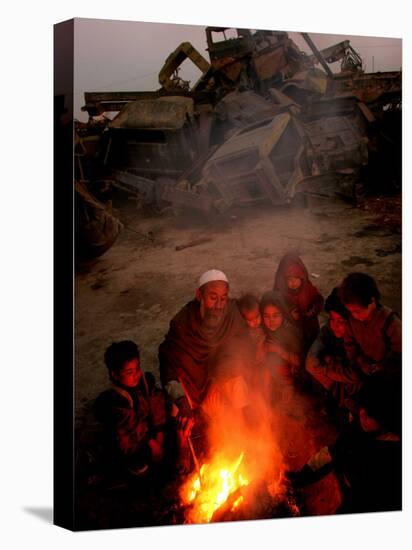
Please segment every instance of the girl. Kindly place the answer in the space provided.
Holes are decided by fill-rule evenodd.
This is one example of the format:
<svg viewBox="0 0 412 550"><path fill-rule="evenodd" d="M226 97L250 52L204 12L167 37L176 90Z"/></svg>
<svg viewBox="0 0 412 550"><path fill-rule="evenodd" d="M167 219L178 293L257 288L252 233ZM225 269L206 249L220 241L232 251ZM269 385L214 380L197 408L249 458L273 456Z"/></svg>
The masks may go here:
<svg viewBox="0 0 412 550"><path fill-rule="evenodd" d="M322 296L314 285L310 282L308 272L303 262L297 255L291 254L287 254L281 260L275 276L274 290L279 291L285 300L289 310L289 313L295 321L302 333L303 339L303 347L306 352L316 338L320 329L318 316L322 309L324 301Z"/></svg>
<svg viewBox="0 0 412 550"><path fill-rule="evenodd" d="M302 353L301 344L298 331L287 319L287 313L284 301L279 292L271 291L264 294L261 300L260 307L266 337L265 348L267 353L266 364L266 378L271 389L269 398L273 401L274 395L278 394L280 390L283 399L287 393L290 396L294 380L302 365Z"/></svg>

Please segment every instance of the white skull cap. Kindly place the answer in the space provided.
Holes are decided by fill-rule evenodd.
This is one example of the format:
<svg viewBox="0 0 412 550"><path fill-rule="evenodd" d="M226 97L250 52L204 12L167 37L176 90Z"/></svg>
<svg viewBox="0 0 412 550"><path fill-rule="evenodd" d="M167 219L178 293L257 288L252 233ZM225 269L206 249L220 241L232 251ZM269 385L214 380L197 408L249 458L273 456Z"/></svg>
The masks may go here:
<svg viewBox="0 0 412 550"><path fill-rule="evenodd" d="M214 269L212 269L203 273L200 277L198 283L198 288L209 282L216 281L223 281L229 284L229 282L226 276L222 271Z"/></svg>

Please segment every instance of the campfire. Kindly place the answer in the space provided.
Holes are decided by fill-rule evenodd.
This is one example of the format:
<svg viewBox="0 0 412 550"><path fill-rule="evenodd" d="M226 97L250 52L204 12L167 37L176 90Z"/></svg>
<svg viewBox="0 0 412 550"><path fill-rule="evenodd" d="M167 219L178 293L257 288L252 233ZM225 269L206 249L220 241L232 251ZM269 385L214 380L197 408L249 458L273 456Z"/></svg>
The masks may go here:
<svg viewBox="0 0 412 550"><path fill-rule="evenodd" d="M286 481L282 469L270 476L262 477L260 467L254 468L247 462L245 453L241 452L234 460L223 453L216 454L209 460L201 465L199 470L191 474L181 487L180 496L181 503L185 511L185 523L201 523L282 517L290 517L300 515L299 509Z"/></svg>
<svg viewBox="0 0 412 550"><path fill-rule="evenodd" d="M191 523L207 523L213 520L215 513L223 509L233 511L241 504L244 499L242 492L242 487L246 487L249 483L247 476L243 466L244 453L243 452L232 462L222 455L218 455L211 461L207 463L203 463L199 472L195 472L187 481L184 485L182 491L182 500L185 505L192 505L188 515L188 521Z"/></svg>
<svg viewBox="0 0 412 550"><path fill-rule="evenodd" d="M180 487L179 498L186 523L203 523L277 517L288 517L299 514L299 510L290 491L290 484L284 474L286 467L285 459L278 443L279 432L278 419L271 408L257 391L251 398L253 402L253 415L246 416L226 403L213 410L205 435L197 438L199 451L194 449L190 438L189 443L193 460L193 470Z"/></svg>

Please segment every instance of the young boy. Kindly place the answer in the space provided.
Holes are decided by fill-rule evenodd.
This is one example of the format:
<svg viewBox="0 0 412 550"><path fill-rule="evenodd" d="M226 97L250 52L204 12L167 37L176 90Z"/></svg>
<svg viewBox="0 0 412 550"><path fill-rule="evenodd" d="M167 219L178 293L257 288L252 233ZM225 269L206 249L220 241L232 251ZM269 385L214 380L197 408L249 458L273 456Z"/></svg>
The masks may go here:
<svg viewBox="0 0 412 550"><path fill-rule="evenodd" d="M254 295L250 294L245 294L237 301L239 310L247 325L251 330L258 330L261 326L261 316L259 306L259 301Z"/></svg>
<svg viewBox="0 0 412 550"><path fill-rule="evenodd" d="M341 300L350 314L348 321L349 329L344 337L346 352L350 360L358 365L365 375L370 375L380 371L390 373L396 377L400 377L401 369L402 335L402 324L395 312L380 303L381 296L375 281L371 276L364 273L351 273L345 278L340 287L339 294Z"/></svg>
<svg viewBox="0 0 412 550"><path fill-rule="evenodd" d="M106 350L104 358L110 379L112 383L111 388L102 393L95 402L95 413L98 420L103 424L105 440L105 451L107 467L114 472L119 469L133 476L146 476L153 464L161 462L163 458L164 432L166 420L165 401L162 395L152 386L150 391L144 375L140 365L140 354L139 349L133 341L121 341L111 344ZM150 384L153 379L149 378Z"/></svg>
<svg viewBox="0 0 412 550"><path fill-rule="evenodd" d="M290 316L296 321L302 332L304 350L307 351L319 333L319 325L318 316L322 309L323 305L323 298L316 287L310 282L308 271L299 256L292 254L287 254L281 260L275 276L274 289L280 292L285 300L289 307Z"/></svg>
<svg viewBox="0 0 412 550"><path fill-rule="evenodd" d="M326 299L324 308L329 316L329 320L322 328L318 336L309 351L306 360L306 369L314 379L322 385L333 398L339 407L345 406L346 400L360 389L364 375L356 365L351 365L346 353L344 341L348 328L348 312L340 300L337 286Z"/></svg>
<svg viewBox="0 0 412 550"><path fill-rule="evenodd" d="M264 343L265 341L265 333L262 327L262 319L260 310L259 301L253 294L245 294L237 301L239 310L248 328L248 333L252 342L253 348L253 354L255 358L255 364L259 365L264 361L265 357Z"/></svg>

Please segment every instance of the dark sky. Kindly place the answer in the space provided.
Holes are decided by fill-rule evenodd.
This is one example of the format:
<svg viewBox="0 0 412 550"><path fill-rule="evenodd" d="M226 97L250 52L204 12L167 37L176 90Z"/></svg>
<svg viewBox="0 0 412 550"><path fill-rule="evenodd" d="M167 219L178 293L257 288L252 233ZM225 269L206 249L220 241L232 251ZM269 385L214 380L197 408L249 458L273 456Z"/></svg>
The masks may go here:
<svg viewBox="0 0 412 550"><path fill-rule="evenodd" d="M87 120L87 114L81 112L81 107L84 103L84 91L90 91L155 90L159 88L158 74L166 58L181 42L188 41L209 61L206 45L205 27L200 26L91 19L75 19L75 116L81 120ZM348 38L353 48L360 54L364 61L366 72L398 70L402 64L402 40L395 38L367 37L362 36L318 34L314 33L310 35L319 50ZM190 80L194 85L198 75L191 62L182 65L180 76ZM290 32L289 35L303 51L311 53L300 33ZM339 70L339 63L336 68L331 70Z"/></svg>

